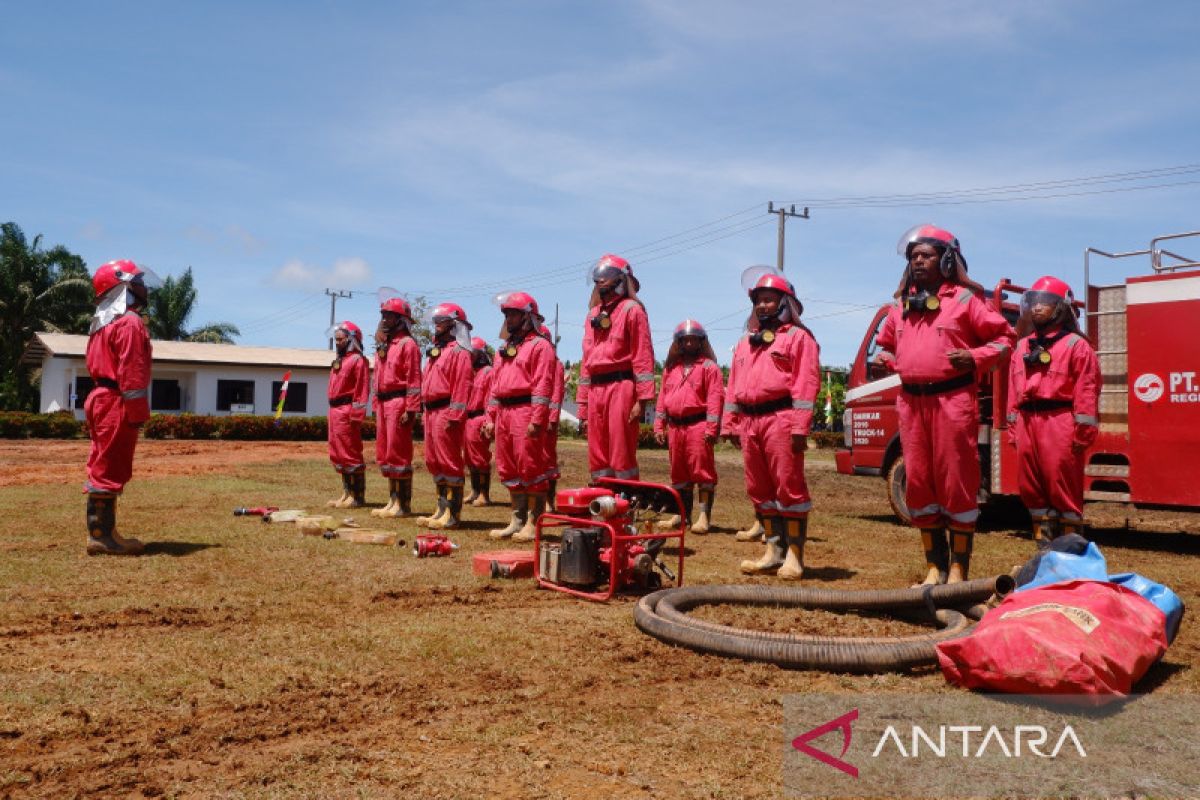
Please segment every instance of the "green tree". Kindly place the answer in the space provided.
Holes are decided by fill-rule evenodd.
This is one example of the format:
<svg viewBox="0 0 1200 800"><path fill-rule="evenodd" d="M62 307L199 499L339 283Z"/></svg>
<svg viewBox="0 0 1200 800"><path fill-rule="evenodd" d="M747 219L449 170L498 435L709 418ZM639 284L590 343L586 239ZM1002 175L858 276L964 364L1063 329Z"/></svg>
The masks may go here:
<svg viewBox="0 0 1200 800"><path fill-rule="evenodd" d="M0 224L0 408L8 410L36 410L38 400L37 385L40 379L40 368L21 364L20 357L36 332L87 333L91 311L91 284L85 261L60 245L46 250L41 247L41 234L29 242L16 222Z"/></svg>
<svg viewBox="0 0 1200 800"><path fill-rule="evenodd" d="M165 278L161 287L149 293L147 323L151 338L172 341L185 341L232 344L241 331L233 324L226 322L209 323L194 330L188 330L186 326L196 303L197 295L191 268L189 266L178 279L173 276Z"/></svg>

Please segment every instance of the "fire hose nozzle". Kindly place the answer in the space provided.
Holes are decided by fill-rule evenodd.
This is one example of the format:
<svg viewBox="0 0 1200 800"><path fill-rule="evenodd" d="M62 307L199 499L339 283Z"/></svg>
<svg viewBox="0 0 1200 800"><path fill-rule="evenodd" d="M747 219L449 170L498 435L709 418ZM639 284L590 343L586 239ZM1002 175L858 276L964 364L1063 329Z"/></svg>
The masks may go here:
<svg viewBox="0 0 1200 800"><path fill-rule="evenodd" d="M588 506L589 513L596 517L604 519L627 515L629 511L629 503L626 499L609 496L593 499Z"/></svg>

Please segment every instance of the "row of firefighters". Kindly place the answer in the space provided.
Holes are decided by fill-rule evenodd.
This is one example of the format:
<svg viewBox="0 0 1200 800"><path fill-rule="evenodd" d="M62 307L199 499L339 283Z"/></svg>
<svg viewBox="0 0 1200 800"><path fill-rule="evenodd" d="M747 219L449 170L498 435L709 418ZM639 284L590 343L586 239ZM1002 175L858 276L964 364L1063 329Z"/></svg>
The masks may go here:
<svg viewBox="0 0 1200 800"><path fill-rule="evenodd" d="M1072 290L1057 277L1040 278L1024 296L1018 331L985 303L983 287L971 280L958 238L934 225L918 225L901 237L898 250L906 262L894 305L878 337L881 360L901 377L898 417L907 471L907 502L925 554L926 584L967 579L978 512L977 381L1010 357L1012 444L1019 450L1021 496L1030 512L1039 549L1064 532L1082 532L1083 453L1096 436L1100 376L1095 352L1079 331ZM333 327L337 351L329 385L330 460L343 479L343 496L330 504L352 508L365 503L365 472L361 428L372 394L376 421L376 460L389 485L389 503L371 513L392 518L411 514L414 423L423 412L426 466L438 489L438 511L419 523L441 529L458 527L464 504L488 502L492 442L498 476L511 495L512 521L491 536L529 541L558 479L557 436L565 373L534 297L517 290L495 298L504 319L494 360L459 306L443 302L431 312L432 340L422 359L409 304L393 290L381 290L372 388L361 328L347 321ZM688 319L675 329L656 402L655 434L669 446L671 483L683 499L683 514L694 533L708 530L717 480L712 447L722 434L743 452L746 489L758 522L740 538L765 541L763 557L741 563L742 572L800 579L811 502L803 462L820 383L819 345L802 320L803 306L787 277L771 267L750 267L741 278L751 304L745 332L735 347L727 388L703 326ZM86 357L96 387L85 404L93 445L88 465L88 553L140 553L141 543L121 537L115 529L115 499L130 476L138 428L149 416L150 343L139 313L155 276L127 260L101 266L94 279L97 309ZM638 425L657 390L650 327L631 265L621 257L606 255L594 265L577 394L580 428L587 436L590 477L638 478ZM463 498L468 474L473 493Z"/></svg>

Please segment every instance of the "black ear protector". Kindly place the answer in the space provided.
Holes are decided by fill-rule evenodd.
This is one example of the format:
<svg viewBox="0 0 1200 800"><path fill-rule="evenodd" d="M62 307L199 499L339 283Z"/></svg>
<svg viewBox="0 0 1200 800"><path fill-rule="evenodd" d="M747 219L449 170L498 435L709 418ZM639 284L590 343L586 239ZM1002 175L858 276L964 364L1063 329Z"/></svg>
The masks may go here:
<svg viewBox="0 0 1200 800"><path fill-rule="evenodd" d="M602 311L597 315L590 319L590 325L597 330L608 330L612 325L612 320L610 314L606 311Z"/></svg>
<svg viewBox="0 0 1200 800"><path fill-rule="evenodd" d="M776 339L776 335L774 331L770 329L760 329L749 336L749 341L752 346L758 346L769 345Z"/></svg>
<svg viewBox="0 0 1200 800"><path fill-rule="evenodd" d="M935 292L930 292L924 289L921 289L914 294L904 296L904 309L905 313L923 313L927 311L937 311L940 307L940 300L938 296Z"/></svg>

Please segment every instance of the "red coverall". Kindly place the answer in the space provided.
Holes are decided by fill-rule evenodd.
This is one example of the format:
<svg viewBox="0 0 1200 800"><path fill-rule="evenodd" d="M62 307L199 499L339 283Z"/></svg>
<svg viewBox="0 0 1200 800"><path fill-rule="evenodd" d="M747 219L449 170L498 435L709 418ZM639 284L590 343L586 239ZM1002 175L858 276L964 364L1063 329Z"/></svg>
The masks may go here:
<svg viewBox="0 0 1200 800"><path fill-rule="evenodd" d="M338 366L331 371L328 389L329 408L328 425L329 457L336 471L340 473L356 473L365 469L361 431L361 426L365 417L370 386L369 367L365 356L358 352L352 351L341 357Z"/></svg>
<svg viewBox="0 0 1200 800"><path fill-rule="evenodd" d="M1101 375L1097 356L1088 341L1078 334L1070 333L1049 345L1050 364L1027 365L1023 358L1034 341L1033 335L1018 342L1010 366L1008 420L1015 425L1015 444L1018 450L1018 482L1020 497L1035 520L1060 516L1063 521L1078 524L1082 522L1083 504L1085 449L1073 453L1072 445L1091 446L1098 433L1098 409Z"/></svg>
<svg viewBox="0 0 1200 800"><path fill-rule="evenodd" d="M655 433L667 432L670 464L670 478L673 488L681 490L693 484L702 489L714 489L717 482L713 445L705 441L705 436L717 437L724 401L723 379L719 366L709 358L703 358L689 365L680 360L665 370L657 403L654 427Z"/></svg>
<svg viewBox="0 0 1200 800"><path fill-rule="evenodd" d="M91 444L87 467L86 492L119 494L132 475L133 459L140 426L150 417L148 393L151 381L151 343L144 323L137 313L127 312L90 335L86 351L86 366L96 385L85 401L85 412Z"/></svg>
<svg viewBox="0 0 1200 800"><path fill-rule="evenodd" d="M486 411L494 376L494 368L488 365L474 371L470 396L467 406L467 420L464 435L464 449L465 463L469 468L480 471L490 471L492 457L490 440L483 436L482 429L487 420Z"/></svg>
<svg viewBox="0 0 1200 800"><path fill-rule="evenodd" d="M470 397L474 373L471 350L461 348L455 340L440 346L440 354L427 359L422 381L421 396L424 404L425 456L426 467L436 483L460 486L464 479L463 441L468 403Z"/></svg>
<svg viewBox="0 0 1200 800"><path fill-rule="evenodd" d="M907 476L906 500L914 527L927 528L949 527L961 531L973 531L978 514L977 496L980 484L980 464L977 446L979 422L976 378L992 369L1011 347L1016 336L1006 320L969 289L948 281L937 290L941 306L935 311L902 313L899 303L891 309L876 340L879 347L895 356L894 366L904 385L926 394L916 394L907 387L898 395L897 404L901 441ZM963 373L949 363L947 352L954 349L968 349L976 362L974 373ZM936 384L955 379L967 380L967 384L941 391Z"/></svg>
<svg viewBox="0 0 1200 800"><path fill-rule="evenodd" d="M550 480L558 480L561 476L558 460L558 453L559 425L561 417L561 407L565 394L565 375L563 363L558 360L556 355L554 368L555 380L554 387L551 399L547 435L547 457L551 472Z"/></svg>
<svg viewBox="0 0 1200 800"><path fill-rule="evenodd" d="M647 315L640 302L622 297L614 304L601 303L590 309L584 327L583 352L577 398L580 420L588 423L588 460L592 479L603 477L638 478L637 448L640 420L628 421L630 411L638 400L653 400L655 393L654 356ZM610 314L611 328L598 329L590 322L605 311Z"/></svg>
<svg viewBox="0 0 1200 800"><path fill-rule="evenodd" d="M743 336L735 348L726 399L723 432L739 435L743 453L747 492L758 513L766 517L806 518L812 504L804 473L804 453L792 453L792 434L809 435L815 400L820 388L819 346L808 330L786 323L775 330L776 338L769 344L752 346L747 335ZM762 408L769 404L781 406L768 412Z"/></svg>
<svg viewBox="0 0 1200 800"><path fill-rule="evenodd" d="M528 331L520 342L512 342L517 348L517 354L510 358L503 356L503 348L498 352L487 416L495 428L497 472L503 484L514 493L539 493L547 491L550 472L544 439L550 415L550 404L554 389L554 369L557 361L552 344L543 337ZM530 440L526 429L532 423L543 427L540 440Z"/></svg>
<svg viewBox="0 0 1200 800"><path fill-rule="evenodd" d="M406 331L399 331L390 337L386 357L381 359L377 351L375 358L376 392L375 403L377 428L376 437L376 458L383 476L390 479L411 477L413 454L413 422L402 425L400 419L405 410L415 415L421 407L420 389L421 381L420 354L418 345Z"/></svg>

